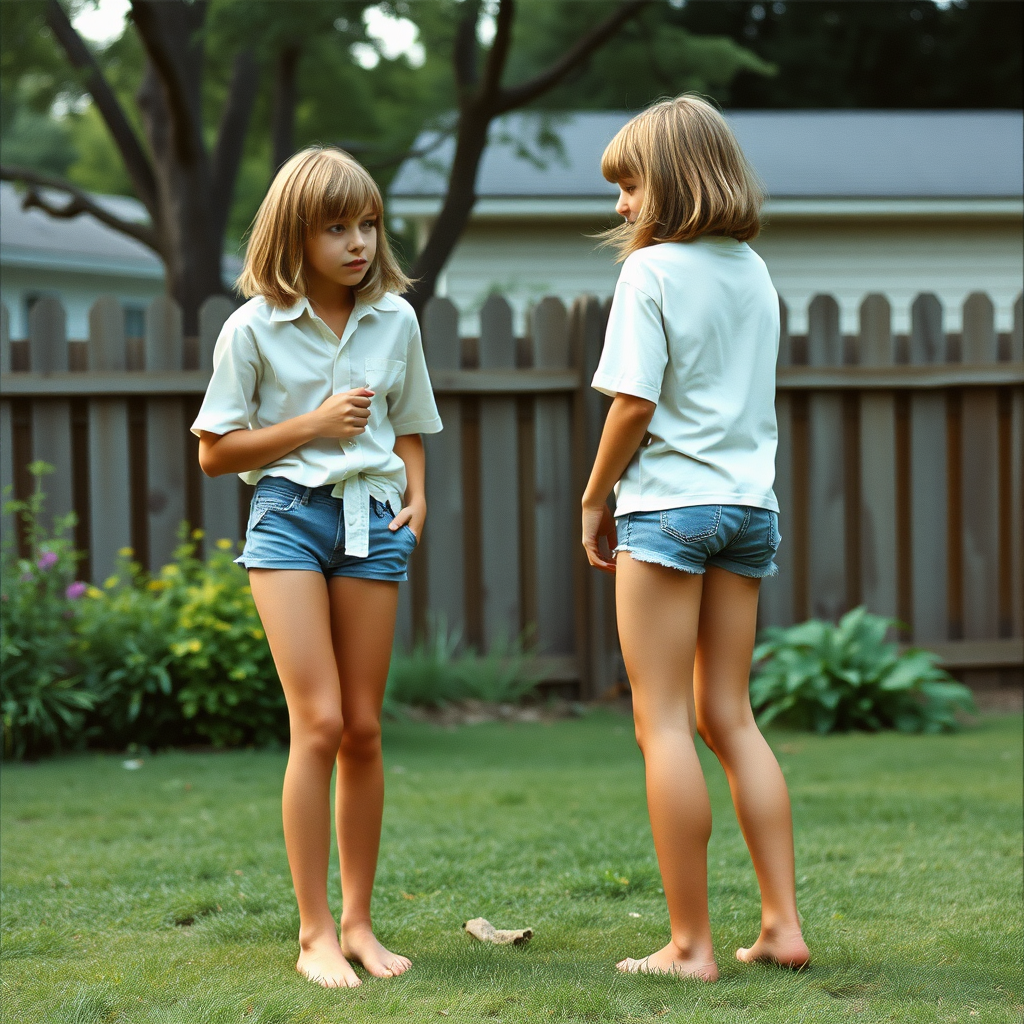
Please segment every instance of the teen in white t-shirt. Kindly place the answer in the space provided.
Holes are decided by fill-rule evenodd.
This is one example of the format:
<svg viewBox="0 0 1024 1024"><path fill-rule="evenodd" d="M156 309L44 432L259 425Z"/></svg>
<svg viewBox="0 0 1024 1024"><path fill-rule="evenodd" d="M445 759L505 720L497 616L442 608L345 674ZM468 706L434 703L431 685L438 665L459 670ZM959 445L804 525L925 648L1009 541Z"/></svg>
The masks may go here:
<svg viewBox="0 0 1024 1024"><path fill-rule="evenodd" d="M695 727L723 765L761 889L761 932L752 947L736 950L737 959L800 967L810 959L797 916L791 810L782 772L753 718L748 691L760 579L777 572L773 557L779 543L777 502L772 490L777 434L773 400L779 333L778 300L764 264L745 242L757 234L764 195L723 117L702 99L686 95L656 104L626 124L603 154L602 174L621 188L616 209L627 221L608 236L625 261L615 294L594 387L613 398L583 502L583 542L592 566L615 574L618 630L632 692L637 739L645 757L649 812L671 923L669 944L642 959L625 958L617 966L625 972L670 973L712 981L718 978L708 914L706 850L711 828L710 803L692 738ZM605 502L614 485L616 492L615 520ZM601 551L602 538L615 552Z"/></svg>

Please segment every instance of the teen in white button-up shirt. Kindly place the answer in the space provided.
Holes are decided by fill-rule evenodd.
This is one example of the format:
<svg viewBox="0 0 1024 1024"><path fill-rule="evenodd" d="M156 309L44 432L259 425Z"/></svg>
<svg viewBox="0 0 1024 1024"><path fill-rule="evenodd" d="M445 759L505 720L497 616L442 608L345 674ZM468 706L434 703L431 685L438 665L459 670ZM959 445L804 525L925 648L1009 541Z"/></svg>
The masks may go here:
<svg viewBox="0 0 1024 1024"><path fill-rule="evenodd" d="M284 309L272 307L262 295L251 299L227 318L215 347L213 375L192 432L220 434L272 425L316 410L329 396L363 387L374 392L365 432L349 439L317 438L258 469L238 474L252 486L264 476L281 476L309 488L334 484L333 495L344 500L346 554L367 555L369 502L370 495L398 510L406 487L405 465L394 451L395 436L436 432L442 429L426 368L417 320L408 302L388 292L373 303L357 302L340 339L314 312L307 297Z"/></svg>

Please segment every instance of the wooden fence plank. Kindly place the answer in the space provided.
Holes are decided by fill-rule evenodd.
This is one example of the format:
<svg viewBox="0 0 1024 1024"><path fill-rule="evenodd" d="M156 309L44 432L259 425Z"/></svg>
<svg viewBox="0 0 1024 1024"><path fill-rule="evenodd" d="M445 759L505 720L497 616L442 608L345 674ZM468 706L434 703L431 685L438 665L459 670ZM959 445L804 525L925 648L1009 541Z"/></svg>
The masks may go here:
<svg viewBox="0 0 1024 1024"><path fill-rule="evenodd" d="M14 525L10 515L2 511L2 505L14 497L13 454L13 427L11 402L0 394L0 537L6 538ZM0 372L7 374L11 372L10 323L9 312L5 304L0 303Z"/></svg>
<svg viewBox="0 0 1024 1024"><path fill-rule="evenodd" d="M928 393L923 392L910 395L910 486L912 639L917 642L948 639L947 603L948 575L947 529L948 515L946 433L946 395L940 392ZM909 340L909 358L912 365L945 363L946 341L943 329L941 304L934 294L918 295L911 307L911 332Z"/></svg>
<svg viewBox="0 0 1024 1024"><path fill-rule="evenodd" d="M43 479L42 485L47 497L46 520L73 511L73 474L71 418L71 405L67 399L46 399L33 402L31 418L32 459L48 462L56 470ZM69 371L65 311L57 298L43 297L33 305L29 315L30 368L43 373Z"/></svg>
<svg viewBox="0 0 1024 1024"><path fill-rule="evenodd" d="M481 518L480 522L484 645L489 649L493 644L515 639L521 630L518 509L519 505L517 469L518 458L516 401L510 398L484 397L480 403L480 472ZM513 336L511 308L503 297L491 295L481 310L480 364L482 368L515 366L515 340Z"/></svg>
<svg viewBox="0 0 1024 1024"><path fill-rule="evenodd" d="M535 563L537 622L536 640L538 651L548 654L570 654L574 651L573 588L573 557L574 531L572 474L569 462L572 439L571 408L567 396L538 396L534 402L536 527ZM567 369L571 357L566 309L557 298L544 298L532 312L533 363L536 368Z"/></svg>
<svg viewBox="0 0 1024 1024"><path fill-rule="evenodd" d="M178 542L177 531L185 515L186 474L185 469L187 425L185 421L183 402L180 398L149 398L146 409L146 469L149 548L148 552L149 568L154 571L171 561ZM157 296L146 310L145 363L147 370L182 370L183 352L182 317L179 305L170 296Z"/></svg>
<svg viewBox="0 0 1024 1024"><path fill-rule="evenodd" d="M998 542L999 530L999 461L998 396L995 389L979 389L964 392L961 399L962 445L962 507L963 609L964 636L967 640L999 636L998 580L1000 575ZM969 363L994 363L997 359L997 341L994 326L994 308L987 295L975 292L964 303L962 346L963 361Z"/></svg>
<svg viewBox="0 0 1024 1024"><path fill-rule="evenodd" d="M790 535L793 504L792 471L792 399L789 394L776 392L776 413L778 432L775 481L773 488L780 507L780 532L782 539L776 558L779 574L764 580L761 588L759 604L759 626L786 626L793 623L793 539ZM791 343L788 331L788 311L780 296L780 339L778 361L778 369L789 366L791 358Z"/></svg>
<svg viewBox="0 0 1024 1024"><path fill-rule="evenodd" d="M1024 637L1024 389L1017 388L1010 395L1010 470L1009 493L1010 537L1010 576L1011 592L1010 596L1011 636ZM1014 320L1009 354L1012 361L1024 361L1024 297L1019 295L1014 305Z"/></svg>
<svg viewBox="0 0 1024 1024"><path fill-rule="evenodd" d="M232 473L213 478L202 476L201 484L202 528L204 532L204 550L211 551L211 545L221 538L235 542L240 540L239 518L238 513L240 482L238 475ZM199 319L199 370L207 374L212 371L213 350L221 328L234 309L234 304L226 296L214 296L207 299L200 308Z"/></svg>
<svg viewBox="0 0 1024 1024"><path fill-rule="evenodd" d="M837 620L846 608L846 522L844 474L844 422L842 396L834 394L811 393L809 400L809 503L813 513L809 518L809 595L811 616L831 620ZM838 303L830 296L818 295L812 301L809 308L808 357L811 365L836 366L843 362L843 340L840 332Z"/></svg>
<svg viewBox="0 0 1024 1024"><path fill-rule="evenodd" d="M875 391L860 395L860 441L861 539L860 554L861 600L873 613L894 617L897 611L896 476L896 438L895 401L893 392ZM890 305L883 295L869 295L861 305L860 363L878 366L891 366L894 360Z"/></svg>
<svg viewBox="0 0 1024 1024"><path fill-rule="evenodd" d="M127 399L121 398L95 398L88 403L89 485L88 489L91 530L91 572L94 581L100 581L112 574L118 559L118 550L131 546L131 529L129 435ZM126 348L123 310L114 296L102 296L94 304L89 313L89 362L91 370L124 371L126 367Z"/></svg>

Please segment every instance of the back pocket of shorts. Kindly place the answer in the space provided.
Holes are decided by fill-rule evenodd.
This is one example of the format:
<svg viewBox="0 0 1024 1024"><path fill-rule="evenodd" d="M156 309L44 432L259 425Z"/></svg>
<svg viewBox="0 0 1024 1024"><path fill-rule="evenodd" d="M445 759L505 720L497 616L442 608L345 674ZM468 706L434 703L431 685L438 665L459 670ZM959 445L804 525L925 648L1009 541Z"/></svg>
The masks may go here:
<svg viewBox="0 0 1024 1024"><path fill-rule="evenodd" d="M721 521L722 507L717 505L701 505L662 510L661 515L661 530L683 542L693 542L713 537L717 532Z"/></svg>

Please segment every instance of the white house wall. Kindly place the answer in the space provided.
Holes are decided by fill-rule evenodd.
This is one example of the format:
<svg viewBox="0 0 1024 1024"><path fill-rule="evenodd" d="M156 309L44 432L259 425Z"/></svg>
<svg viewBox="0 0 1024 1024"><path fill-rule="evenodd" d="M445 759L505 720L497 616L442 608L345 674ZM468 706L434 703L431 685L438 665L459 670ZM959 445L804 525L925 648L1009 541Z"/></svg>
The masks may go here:
<svg viewBox="0 0 1024 1024"><path fill-rule="evenodd" d="M1012 307L1024 279L1024 250L1020 218L936 220L823 220L777 218L752 245L765 259L776 287L788 305L790 329L794 334L806 332L808 304L817 293L834 294L841 306L843 331L856 332L860 303L867 293L884 293L892 303L895 331L908 331L910 303L919 292L934 292L944 305L946 330L959 331L962 300L973 291L988 292L996 307L997 330L1006 331L1012 326ZM497 291L509 297L516 315L516 331L524 332L526 309L538 298L552 293L567 303L584 292L604 297L612 293L619 272L610 250L599 248L591 236L605 226L598 222L511 223L506 219L471 223L439 280L439 293L449 296L462 312L461 330L468 335L479 333L478 310L489 294Z"/></svg>

